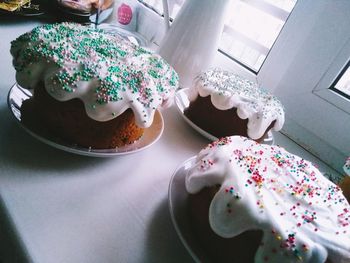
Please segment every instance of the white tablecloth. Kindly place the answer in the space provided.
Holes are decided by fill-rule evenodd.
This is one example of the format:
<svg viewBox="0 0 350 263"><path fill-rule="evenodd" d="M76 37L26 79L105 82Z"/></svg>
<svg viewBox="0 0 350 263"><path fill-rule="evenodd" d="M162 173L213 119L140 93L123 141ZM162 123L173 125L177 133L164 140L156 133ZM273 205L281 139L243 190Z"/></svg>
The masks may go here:
<svg viewBox="0 0 350 263"><path fill-rule="evenodd" d="M22 262L31 261L40 263L115 262L193 262L175 231L169 213L167 192L170 179L175 169L187 159L196 154L208 141L187 125L174 106L162 111L165 122L165 128L161 139L149 148L134 154L110 158L95 158L76 155L55 149L33 138L17 125L7 106L6 102L8 91L15 81L15 71L12 67L9 42L40 23L22 20L10 21L0 19L0 178L0 262ZM327 167L282 135L276 132L275 141L289 150L315 162L327 171Z"/></svg>
<svg viewBox="0 0 350 263"><path fill-rule="evenodd" d="M54 149L34 139L18 126L8 110L6 100L9 89L15 81L15 72L12 66L9 50L11 40L34 27L37 22L8 22L0 21L0 124L0 211L1 222L0 231L0 262L13 262L13 260L31 260L35 262L164 262L192 262L191 258L180 241L175 231L170 218L167 193L170 179L177 166L193 155L208 142L189 127L173 107L163 111L165 126L164 132L160 140L146 150L134 154L109 158L97 158L80 156ZM15 246L8 240L10 236Z"/></svg>

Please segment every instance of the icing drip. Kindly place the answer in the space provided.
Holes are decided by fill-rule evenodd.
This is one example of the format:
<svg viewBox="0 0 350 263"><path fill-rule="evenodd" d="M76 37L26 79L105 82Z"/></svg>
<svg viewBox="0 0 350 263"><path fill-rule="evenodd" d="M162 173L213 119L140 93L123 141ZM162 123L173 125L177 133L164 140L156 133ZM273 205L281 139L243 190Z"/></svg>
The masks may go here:
<svg viewBox="0 0 350 263"><path fill-rule="evenodd" d="M141 127L149 127L152 123L155 110L160 106L169 105L178 85L178 77L175 71L158 55L136 45L116 35L112 35L93 28L72 23L42 25L12 41L11 52L14 58L13 63L16 70L16 80L24 88L34 88L38 83L43 82L48 93L59 101L65 101L75 98L81 99L84 103L87 114L90 118L99 121L108 121L122 114L127 108L131 108L135 114L136 124Z"/></svg>
<svg viewBox="0 0 350 263"><path fill-rule="evenodd" d="M262 242L255 255L255 262L325 262L327 257L334 262L350 262L350 205L342 194L341 189L327 179L309 162L277 146L262 145L243 137L234 136L224 138L210 144L199 153L194 164L190 169L186 177L186 187L189 193L196 193L206 186L222 185L210 204L209 219L211 227L218 235L228 238L236 236L247 230L260 229L264 232Z"/></svg>
<svg viewBox="0 0 350 263"><path fill-rule="evenodd" d="M273 128L276 131L280 130L284 123L284 111L281 102L275 97L266 91L261 89L254 83L229 72L218 69L214 69L202 73L194 79L194 84L189 93L189 100L194 101L198 95L205 97L210 95L212 103L218 110L226 110L234 107L237 108L237 115L242 119L248 119L248 136L253 139L257 139L263 136L263 135L272 122L276 121Z"/></svg>

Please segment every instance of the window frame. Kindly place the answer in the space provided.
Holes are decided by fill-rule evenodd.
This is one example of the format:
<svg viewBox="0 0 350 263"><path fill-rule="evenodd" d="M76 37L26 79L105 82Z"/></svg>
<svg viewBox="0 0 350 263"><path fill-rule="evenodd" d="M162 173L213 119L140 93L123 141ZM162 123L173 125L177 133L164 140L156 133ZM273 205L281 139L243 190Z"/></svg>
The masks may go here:
<svg viewBox="0 0 350 263"><path fill-rule="evenodd" d="M261 54L266 56L259 68L255 69L254 67L250 66L227 52L219 47L218 51L249 71L258 76L258 74L275 43L285 24L294 8L289 12L273 5L271 3L259 0L235 0L240 1L261 11L285 22L284 23L281 29L276 38L273 42L270 48L265 47L259 43L255 41L251 40L247 37L238 32L228 25L226 23L224 27L223 33L226 32L230 35L234 35L240 39L242 43L246 44L247 47L252 47L252 48L261 52ZM261 51L265 49L267 51ZM231 30L231 34L229 33Z"/></svg>
<svg viewBox="0 0 350 263"><path fill-rule="evenodd" d="M337 107L342 110L350 114L350 95L343 92L335 88L336 85L346 71L350 69L350 39L347 45L338 56L337 63L333 63L332 68L334 68L334 71L329 70L324 76L321 80L317 87L314 89L314 93L318 96L329 102ZM332 84L327 88L327 83L333 80ZM342 68L340 72L337 71L341 66Z"/></svg>
<svg viewBox="0 0 350 263"><path fill-rule="evenodd" d="M310 1L298 1L282 33L276 43L258 76L258 82L279 97L286 108L286 122L283 128L282 132L336 170L341 173L344 161L350 154L350 114L341 107L349 107L350 103L333 92L329 88L350 58L350 8L350 1ZM330 102L330 97L336 100Z"/></svg>
<svg viewBox="0 0 350 263"><path fill-rule="evenodd" d="M348 70L350 70L350 60L349 60L343 69L339 74L338 77L337 77L329 88L332 91L339 94L340 95L345 98L349 100L350 99L350 95L336 88L336 86L341 78L343 77L344 73Z"/></svg>

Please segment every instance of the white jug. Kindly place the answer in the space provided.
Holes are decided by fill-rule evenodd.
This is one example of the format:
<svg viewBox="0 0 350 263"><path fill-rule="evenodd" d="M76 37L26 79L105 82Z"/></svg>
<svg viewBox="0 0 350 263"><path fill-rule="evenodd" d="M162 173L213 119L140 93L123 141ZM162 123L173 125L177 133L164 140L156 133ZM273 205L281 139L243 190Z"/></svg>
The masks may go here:
<svg viewBox="0 0 350 263"><path fill-rule="evenodd" d="M225 13L229 0L186 0L179 12L175 20L167 31L164 38L161 43L158 52L170 65L172 65L179 75L181 88L190 87L195 76L201 71L205 70L210 66L218 48L219 41L223 30ZM168 5L167 0L163 0L164 19L168 25L169 18Z"/></svg>

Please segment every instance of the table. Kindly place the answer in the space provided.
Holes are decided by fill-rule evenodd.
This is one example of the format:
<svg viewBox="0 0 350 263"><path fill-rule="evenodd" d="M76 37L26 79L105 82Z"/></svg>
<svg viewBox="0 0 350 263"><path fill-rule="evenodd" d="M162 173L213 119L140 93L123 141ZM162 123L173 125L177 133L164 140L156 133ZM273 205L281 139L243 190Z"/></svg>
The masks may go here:
<svg viewBox="0 0 350 263"><path fill-rule="evenodd" d="M0 125L0 262L36 262L40 263L57 262L192 262L191 258L178 237L172 224L169 212L167 192L170 179L176 168L207 144L208 140L202 137L185 123L174 106L162 111L165 122L164 133L159 141L147 149L134 154L108 158L95 158L76 155L55 149L34 139L18 126L8 110L6 101L8 92L15 80L15 71L10 63L12 59L9 52L10 41L41 23L33 20L5 21L0 20ZM316 159L277 132L275 138L277 143L285 146L293 152Z"/></svg>
<svg viewBox="0 0 350 263"><path fill-rule="evenodd" d="M177 236L170 218L167 194L169 181L177 166L197 152L207 141L186 125L173 107L163 111L165 129L160 141L145 150L134 154L109 158L98 158L79 156L54 149L34 139L16 124L7 107L6 98L10 87L15 81L15 72L11 64L12 59L9 53L10 41L20 34L29 30L39 22L23 22L0 23L1 44L0 53L1 60L0 67L1 76L0 89L0 162L1 232L7 232L0 235L0 261L8 262L21 261L46 262L193 262Z"/></svg>

